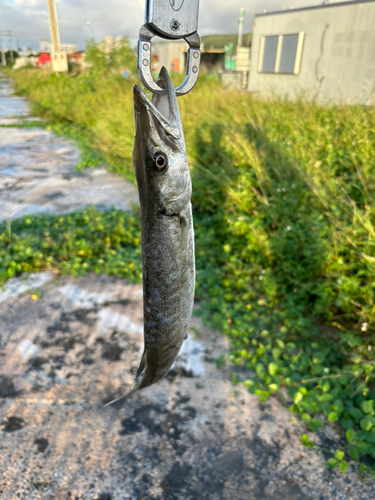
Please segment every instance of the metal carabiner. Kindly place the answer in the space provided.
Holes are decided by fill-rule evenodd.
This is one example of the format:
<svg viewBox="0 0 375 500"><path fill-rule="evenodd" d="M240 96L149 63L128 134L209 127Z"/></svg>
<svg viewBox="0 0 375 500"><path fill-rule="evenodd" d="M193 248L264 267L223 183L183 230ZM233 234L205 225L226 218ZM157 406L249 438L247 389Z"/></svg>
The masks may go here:
<svg viewBox="0 0 375 500"><path fill-rule="evenodd" d="M146 88L155 94L164 94L167 92L157 84L152 76L151 67L151 41L153 37L158 36L169 40L178 39L183 39L188 43L189 47L187 55L186 72L185 78L180 86L176 88L176 95L181 96L187 93L193 88L196 83L198 78L201 54L200 47L200 39L197 32L199 0L146 0L146 8L145 23L141 28L139 33L137 66L139 77Z"/></svg>

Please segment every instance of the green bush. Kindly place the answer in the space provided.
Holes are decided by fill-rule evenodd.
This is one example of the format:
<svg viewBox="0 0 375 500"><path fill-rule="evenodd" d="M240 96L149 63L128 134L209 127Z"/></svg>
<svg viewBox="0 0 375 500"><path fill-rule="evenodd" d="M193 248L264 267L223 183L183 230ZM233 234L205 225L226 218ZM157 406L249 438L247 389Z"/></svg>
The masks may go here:
<svg viewBox="0 0 375 500"><path fill-rule="evenodd" d="M127 38L123 37L115 46L111 51L105 51L104 42L101 44L97 44L92 40L88 40L85 57L85 63L91 66L90 71L98 74L105 73L112 70L126 70L131 71L135 76L136 72L136 59L131 49Z"/></svg>

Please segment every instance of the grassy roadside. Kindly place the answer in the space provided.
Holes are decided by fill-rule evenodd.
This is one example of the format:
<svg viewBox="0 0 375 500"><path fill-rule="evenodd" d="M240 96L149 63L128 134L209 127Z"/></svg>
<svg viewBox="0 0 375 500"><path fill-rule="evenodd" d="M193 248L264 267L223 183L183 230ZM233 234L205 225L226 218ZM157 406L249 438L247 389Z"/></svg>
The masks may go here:
<svg viewBox="0 0 375 500"><path fill-rule="evenodd" d="M347 470L347 457L371 464L375 458L375 401L374 300L374 190L375 112L361 107L330 107L324 109L312 104L277 101L265 103L250 96L227 92L214 82L201 81L193 92L179 101L192 168L197 256L197 296L201 301L201 313L206 321L222 329L231 339L232 351L229 359L239 368L233 383L240 381L263 400L279 391L291 407L314 432L327 420L342 426L345 434L327 465ZM53 128L76 138L108 162L111 168L132 179L131 154L134 130L131 84L115 73L95 71L57 76L39 70L18 70L11 73L19 92L32 100L35 113L45 117ZM68 251L77 256L78 247L72 246ZM304 446L312 446L312 441L303 437ZM80 267L86 262L86 255L81 255ZM247 379L248 369L255 375ZM362 472L372 472L362 465ZM113 223L108 221L109 235ZM59 244L51 252L58 253Z"/></svg>

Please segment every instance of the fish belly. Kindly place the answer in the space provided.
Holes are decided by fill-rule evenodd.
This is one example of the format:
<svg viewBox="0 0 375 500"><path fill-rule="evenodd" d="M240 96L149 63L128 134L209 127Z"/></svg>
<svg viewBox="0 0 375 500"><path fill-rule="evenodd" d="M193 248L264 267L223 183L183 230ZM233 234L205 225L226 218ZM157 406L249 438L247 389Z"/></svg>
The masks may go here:
<svg viewBox="0 0 375 500"><path fill-rule="evenodd" d="M145 387L161 379L167 372L172 365L187 335L189 323L193 308L195 281L194 237L191 206L190 202L179 215L167 216L158 214L146 220L142 232L143 282L144 302L144 328L145 352L147 359L147 367L143 377L141 387Z"/></svg>

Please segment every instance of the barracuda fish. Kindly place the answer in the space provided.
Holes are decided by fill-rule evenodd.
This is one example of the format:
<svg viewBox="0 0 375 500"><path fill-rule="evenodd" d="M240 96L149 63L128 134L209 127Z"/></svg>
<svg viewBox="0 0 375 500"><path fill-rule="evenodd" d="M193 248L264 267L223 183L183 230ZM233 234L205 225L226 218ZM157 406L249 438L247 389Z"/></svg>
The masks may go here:
<svg viewBox="0 0 375 500"><path fill-rule="evenodd" d="M135 85L133 89L136 131L133 153L133 160L139 192L142 226L142 254L144 317L144 335L145 347L132 390L111 403L125 398L142 388L152 385L164 377L174 362L183 342L187 338L188 326L192 313L195 283L194 237L191 203L191 182L180 115L174 88L167 70L163 67L160 72L158 84L167 91L167 95L154 95L151 102L140 87Z"/></svg>

